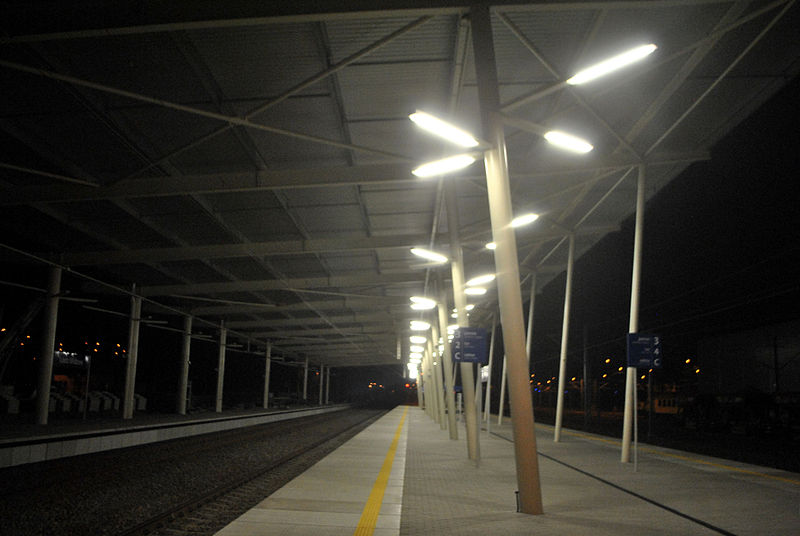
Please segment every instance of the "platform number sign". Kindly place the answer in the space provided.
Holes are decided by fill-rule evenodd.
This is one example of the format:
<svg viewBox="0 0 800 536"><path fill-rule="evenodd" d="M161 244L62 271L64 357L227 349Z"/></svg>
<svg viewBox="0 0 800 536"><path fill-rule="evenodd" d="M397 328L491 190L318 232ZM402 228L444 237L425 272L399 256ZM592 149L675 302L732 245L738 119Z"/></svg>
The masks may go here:
<svg viewBox="0 0 800 536"><path fill-rule="evenodd" d="M460 327L454 331L451 347L452 358L454 362L469 362L485 364L488 362L487 345L487 335L485 329L474 327Z"/></svg>
<svg viewBox="0 0 800 536"><path fill-rule="evenodd" d="M661 339L659 335L633 333L629 333L627 337L627 355L629 367L656 369L661 368L662 364Z"/></svg>

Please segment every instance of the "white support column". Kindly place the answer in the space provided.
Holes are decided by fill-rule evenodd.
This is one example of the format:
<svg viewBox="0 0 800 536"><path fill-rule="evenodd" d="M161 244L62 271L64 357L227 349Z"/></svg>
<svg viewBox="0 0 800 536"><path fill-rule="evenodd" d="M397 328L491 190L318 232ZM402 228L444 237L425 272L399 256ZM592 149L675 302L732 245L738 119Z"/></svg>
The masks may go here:
<svg viewBox="0 0 800 536"><path fill-rule="evenodd" d="M318 390L318 405L322 406L323 402L323 393L324 381L323 383L325 366L324 364L320 364L319 376L318 381L319 381Z"/></svg>
<svg viewBox="0 0 800 536"><path fill-rule="evenodd" d="M564 393L566 385L566 372L570 314L571 297L575 246L575 236L573 232L569 236L569 248L565 292L561 348L560 352L557 400L555 420L554 437L554 442L560 442L563 415Z"/></svg>
<svg viewBox="0 0 800 536"><path fill-rule="evenodd" d="M308 385L309 358L306 356L304 363L303 386L302 393L302 397L303 401L307 401Z"/></svg>
<svg viewBox="0 0 800 536"><path fill-rule="evenodd" d="M132 419L134 411L134 404L135 382L137 367L139 338L141 315L141 297L133 294L131 298L131 309L126 371L125 385L123 399L123 419ZM132 291L135 293L135 284Z"/></svg>
<svg viewBox="0 0 800 536"><path fill-rule="evenodd" d="M496 322L496 314L492 313L492 325L489 344L488 357L488 371L489 371L487 384L485 405L484 410L484 419L487 423L487 433L489 430L488 424L490 420L491 400L491 384L493 361L494 346L497 325Z"/></svg>
<svg viewBox="0 0 800 536"><path fill-rule="evenodd" d="M227 334L227 328L224 327L224 323L221 322L220 327L218 360L217 375L217 384L215 402L215 410L218 414L222 412L223 393L226 354Z"/></svg>
<svg viewBox="0 0 800 536"><path fill-rule="evenodd" d="M513 217L503 125L498 116L500 103L489 5L473 6L470 11L477 82L484 137L493 147L485 153L485 165L487 177L487 189L494 243L498 244L494 254L496 267L498 299L500 308L504 344L507 357L513 432L520 511L529 514L543 514L528 366L524 340L524 329L517 249L514 231L510 224Z"/></svg>
<svg viewBox="0 0 800 536"><path fill-rule="evenodd" d="M416 365L417 371L417 380L416 378L417 388L418 406L421 410L424 406L423 395L423 385L422 380L421 369L420 364Z"/></svg>
<svg viewBox="0 0 800 536"><path fill-rule="evenodd" d="M431 326L431 336L433 353L434 377L436 385L436 389L438 416L437 419L440 425L441 430L447 430L447 421L445 407L445 399L443 385L443 367L442 354L439 350L439 331L433 323Z"/></svg>
<svg viewBox="0 0 800 536"><path fill-rule="evenodd" d="M500 396L498 416L498 425L502 425L504 411L506 387L507 383L507 355L504 354L503 358L503 362L501 374L501 381Z"/></svg>
<svg viewBox="0 0 800 536"><path fill-rule="evenodd" d="M326 380L325 403L327 406L330 402L330 387L331 367L329 366L327 367Z"/></svg>
<svg viewBox="0 0 800 536"><path fill-rule="evenodd" d="M423 354L422 362L420 363L422 384L422 397L424 410L429 417L432 417L432 410L433 404L431 400L431 377L429 373L428 354L427 349Z"/></svg>
<svg viewBox="0 0 800 536"><path fill-rule="evenodd" d="M456 408L454 386L454 379L452 357L450 345L447 334L448 318L448 307L447 292L440 272L437 276L437 283L439 295L437 309L438 313L439 331L443 339L444 351L441 357L444 375L445 395L445 399L447 414L449 436L451 440L458 440L458 430L456 422Z"/></svg>
<svg viewBox="0 0 800 536"><path fill-rule="evenodd" d="M535 308L534 310L536 287L536 278L537 274L535 271L531 273L531 281L529 305L529 311L527 327L526 342L526 352L528 359L528 364L530 369L532 345L533 324Z"/></svg>
<svg viewBox="0 0 800 536"><path fill-rule="evenodd" d="M631 293L631 301L629 327L629 333L638 333L638 327L641 269L645 199L645 166L640 164L637 185L637 192L633 259ZM621 456L621 463L629 463L631 459L630 452L633 422L635 411L635 396L637 372L636 367L627 367L626 374L625 400Z"/></svg>
<svg viewBox="0 0 800 536"><path fill-rule="evenodd" d="M179 381L177 399L177 413L183 415L187 413L187 403L188 381L190 366L191 337L193 317L188 315L184 317L184 326L182 337L181 370Z"/></svg>
<svg viewBox="0 0 800 536"><path fill-rule="evenodd" d="M458 210L455 185L452 178L444 178L444 189L451 253L451 264L454 298L457 314L457 322L460 327L469 327L466 308L466 300L464 292L465 284L463 268L463 252L460 244ZM473 363L460 363L461 382L464 401L468 457L477 463L480 459L479 434L479 425L475 400Z"/></svg>
<svg viewBox="0 0 800 536"><path fill-rule="evenodd" d="M267 341L266 345L265 358L265 369L264 380L263 399L262 406L264 409L268 409L269 403L269 389L270 385L271 363L271 359L272 345L271 341Z"/></svg>
<svg viewBox="0 0 800 536"><path fill-rule="evenodd" d="M433 420L438 423L440 421L440 417L436 382L436 378L434 362L434 354L432 341L429 340L427 344L427 350L425 354L425 357L428 374L426 384L426 400L430 406L430 415Z"/></svg>
<svg viewBox="0 0 800 536"><path fill-rule="evenodd" d="M47 291L44 313L44 327L40 350L36 398L36 412L37 424L44 425L48 424L49 410L49 400L52 381L52 374L59 299L62 271L60 267L51 267L49 271Z"/></svg>

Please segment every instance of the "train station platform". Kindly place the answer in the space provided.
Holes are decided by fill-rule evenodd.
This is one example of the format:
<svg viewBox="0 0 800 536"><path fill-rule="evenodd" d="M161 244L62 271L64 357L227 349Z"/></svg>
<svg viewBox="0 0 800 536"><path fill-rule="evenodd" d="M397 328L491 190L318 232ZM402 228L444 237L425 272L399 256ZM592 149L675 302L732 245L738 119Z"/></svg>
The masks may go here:
<svg viewBox="0 0 800 536"><path fill-rule="evenodd" d="M223 413L209 412L196 412L188 415L136 414L133 419L123 420L118 417L109 416L84 420L74 418L57 420L43 426L29 423L0 423L0 468L128 447L250 426L347 409L349 404L318 406L301 406L290 409L270 409L228 410Z"/></svg>
<svg viewBox="0 0 800 536"><path fill-rule="evenodd" d="M515 462L509 421L481 433L481 459L479 465L467 459L463 424L456 442L418 407L397 407L271 496L217 533L221 536L298 535L408 535L583 535L793 535L800 534L800 474L782 471L640 444L636 465L619 463L619 442L610 438L562 429L562 441L554 444L552 426L536 425L544 515L517 514Z"/></svg>

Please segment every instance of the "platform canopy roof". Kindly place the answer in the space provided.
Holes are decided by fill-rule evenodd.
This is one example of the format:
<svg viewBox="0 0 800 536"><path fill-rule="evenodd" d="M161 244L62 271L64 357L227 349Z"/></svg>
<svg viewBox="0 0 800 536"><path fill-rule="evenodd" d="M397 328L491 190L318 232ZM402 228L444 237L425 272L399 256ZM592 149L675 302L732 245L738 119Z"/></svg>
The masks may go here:
<svg viewBox="0 0 800 536"><path fill-rule="evenodd" d="M398 364L398 339L406 353L409 320L423 317L409 308L409 296L432 294L440 273L449 284L449 268L431 267L408 251L416 245L448 253L449 234L440 179L419 179L410 172L419 163L453 153L454 149L416 127L407 117L418 108L446 118L481 137L481 126L469 5L450 0L366 2L259 2L233 0L222 2L10 2L4 8L0 55L0 252L3 264L49 260L88 277L72 294L101 296L110 289L97 281L142 293L148 314L180 327L180 312L229 328L228 340L261 348L270 340L276 354L334 366ZM641 1L515 1L490 5L494 45L515 213L536 212L540 220L516 231L522 280L536 270L539 287L565 269L567 236L574 232L579 256L634 212L637 166L646 164L648 199L693 162L709 158L709 148L785 84L800 69L800 11L793 1L667 0ZM454 176L467 277L493 270L489 213L483 164L479 161ZM581 68L642 43L655 43L658 49L642 62L584 86L562 83ZM595 150L585 155L566 154L542 139L542 128L566 130L590 140ZM473 322L486 325L497 304L493 289L474 300Z"/></svg>

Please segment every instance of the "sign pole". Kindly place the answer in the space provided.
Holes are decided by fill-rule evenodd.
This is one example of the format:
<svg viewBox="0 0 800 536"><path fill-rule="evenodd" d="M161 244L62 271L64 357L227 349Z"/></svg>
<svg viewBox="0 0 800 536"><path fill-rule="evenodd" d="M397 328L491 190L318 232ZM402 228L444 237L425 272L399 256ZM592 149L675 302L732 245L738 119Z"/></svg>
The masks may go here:
<svg viewBox="0 0 800 536"><path fill-rule="evenodd" d="M641 268L642 246L645 203L645 167L642 163L639 167L637 186L634 244L632 275L629 333L634 334L638 332L638 326ZM628 366L626 373L625 404L624 409L621 455L621 463L630 463L631 430L633 422L635 406L634 396L636 385L636 368Z"/></svg>

